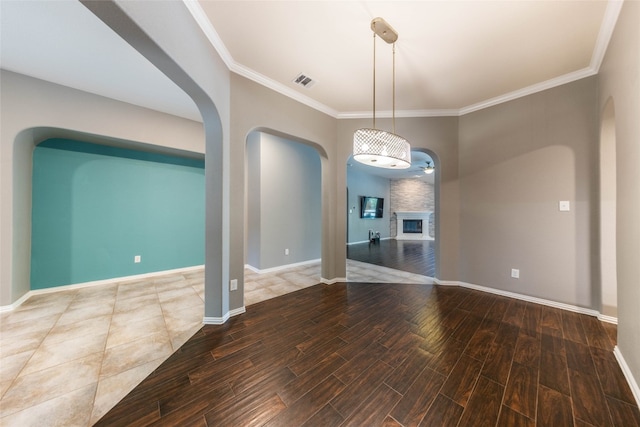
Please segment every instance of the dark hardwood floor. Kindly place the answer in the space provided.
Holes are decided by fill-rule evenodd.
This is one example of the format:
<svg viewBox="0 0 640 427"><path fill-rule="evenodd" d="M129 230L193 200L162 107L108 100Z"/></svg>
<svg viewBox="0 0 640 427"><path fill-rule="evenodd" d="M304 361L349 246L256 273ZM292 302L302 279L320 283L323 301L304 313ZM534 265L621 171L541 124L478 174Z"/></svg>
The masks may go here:
<svg viewBox="0 0 640 427"><path fill-rule="evenodd" d="M612 352L616 334L615 326L599 322L596 318L464 288L420 285L340 283L331 285L321 284L247 307L247 312L220 326L205 326L99 421L97 425L254 426L478 426L640 426L640 412Z"/></svg>
<svg viewBox="0 0 640 427"><path fill-rule="evenodd" d="M435 241L405 240L386 239L388 240L381 240L378 244L360 243L347 246L347 258L354 260L400 270L431 277L435 277Z"/></svg>

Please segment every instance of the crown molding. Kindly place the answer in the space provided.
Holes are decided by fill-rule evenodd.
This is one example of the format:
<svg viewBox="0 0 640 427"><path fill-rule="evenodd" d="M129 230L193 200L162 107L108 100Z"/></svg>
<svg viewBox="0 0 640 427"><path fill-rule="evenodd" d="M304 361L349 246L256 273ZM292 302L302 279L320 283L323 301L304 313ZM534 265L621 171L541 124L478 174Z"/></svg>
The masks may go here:
<svg viewBox="0 0 640 427"><path fill-rule="evenodd" d="M549 89L597 74L597 72L589 67L570 73L536 84L490 99L465 107L460 109L460 116L513 100Z"/></svg>
<svg viewBox="0 0 640 427"><path fill-rule="evenodd" d="M412 118L419 117L428 117L461 116L565 84L597 74L605 55L607 47L612 36L624 0L608 0L605 12L589 66L585 68L539 83L458 109L412 110L396 111L396 117ZM229 70L233 72L321 112L337 119L351 119L372 118L372 111L339 112L328 106L306 96L287 86L275 81L240 64L235 61L220 38L204 11L197 0L183 0L186 7L227 66ZM392 118L392 111L377 111L375 117L386 118Z"/></svg>
<svg viewBox="0 0 640 427"><path fill-rule="evenodd" d="M235 73L244 77L283 95L335 118L339 115L338 111L331 108L309 97L298 92L294 89L275 81L240 64L234 62L230 70Z"/></svg>
<svg viewBox="0 0 640 427"><path fill-rule="evenodd" d="M590 68L598 72L603 61L608 46L613 33L621 10L623 5L624 0L609 0L607 5L594 50L591 59Z"/></svg>
<svg viewBox="0 0 640 427"><path fill-rule="evenodd" d="M434 110L400 110L395 112L395 118L435 117L456 116L460 116L460 110L454 109L438 109ZM341 119L351 119L372 118L373 116L371 111L356 111L354 112L345 112L337 114L336 118ZM392 118L393 116L392 111L376 111L376 118Z"/></svg>
<svg viewBox="0 0 640 427"><path fill-rule="evenodd" d="M206 14L202 8L198 0L183 0L183 2L194 19L209 41L220 56L227 68L231 69L235 61L217 33Z"/></svg>
<svg viewBox="0 0 640 427"><path fill-rule="evenodd" d="M202 8L198 0L182 0L191 14L210 42L218 53L229 70L233 72L301 103L335 118L339 115L337 111L288 87L265 76L236 62L224 44Z"/></svg>

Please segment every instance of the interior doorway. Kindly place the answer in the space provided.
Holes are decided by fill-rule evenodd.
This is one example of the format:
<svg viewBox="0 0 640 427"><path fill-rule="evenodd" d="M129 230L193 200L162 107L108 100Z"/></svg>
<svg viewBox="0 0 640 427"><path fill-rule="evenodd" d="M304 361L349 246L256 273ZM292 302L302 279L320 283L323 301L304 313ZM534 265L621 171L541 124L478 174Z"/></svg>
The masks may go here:
<svg viewBox="0 0 640 427"><path fill-rule="evenodd" d="M412 163L410 168L402 170L392 170L363 165L350 158L347 164L347 260L363 262L434 278L438 276L437 254L438 248L439 172L437 155L425 149L414 149L411 154ZM380 214L373 216L367 214L363 208L373 198L381 205ZM407 221L411 227L406 229ZM370 239L373 232L374 239Z"/></svg>
<svg viewBox="0 0 640 427"><path fill-rule="evenodd" d="M246 215L244 290L245 306L262 301L318 283L321 278L322 236L322 166L321 155L316 146L282 134L265 130L254 130L247 136L246 145L245 191Z"/></svg>

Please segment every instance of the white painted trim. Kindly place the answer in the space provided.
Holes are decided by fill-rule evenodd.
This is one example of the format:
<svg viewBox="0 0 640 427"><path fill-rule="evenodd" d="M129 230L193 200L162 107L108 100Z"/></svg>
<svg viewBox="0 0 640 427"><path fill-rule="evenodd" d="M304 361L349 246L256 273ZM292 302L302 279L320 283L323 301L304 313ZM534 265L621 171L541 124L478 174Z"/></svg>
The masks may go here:
<svg viewBox="0 0 640 427"><path fill-rule="evenodd" d="M206 317L206 315L203 319L203 324L208 325L221 325L223 324L228 320L230 316L229 312L228 312L222 317Z"/></svg>
<svg viewBox="0 0 640 427"><path fill-rule="evenodd" d="M365 243L369 243L369 240L362 240L364 241L353 242L349 242L348 241L347 246L352 245ZM390 236L388 237L381 237L380 240L390 240L394 239L394 238Z"/></svg>
<svg viewBox="0 0 640 427"><path fill-rule="evenodd" d="M194 0L182 0L198 25L202 30L207 38L221 57L229 70L283 95L335 118L338 114L337 111L291 88L265 76L236 62L224 44L202 8L198 1Z"/></svg>
<svg viewBox="0 0 640 427"><path fill-rule="evenodd" d="M320 279L321 283L330 285L333 284L342 282L346 282L348 281L346 277L336 277L338 278L328 279L322 278Z"/></svg>
<svg viewBox="0 0 640 427"><path fill-rule="evenodd" d="M18 307L30 297L36 295L52 293L110 284L124 282L146 279L170 274L174 274L198 271L204 269L204 265L197 265L199 266L194 266L141 274L100 280L68 285L57 286L29 291L15 302L10 305L0 306L0 312L10 311Z"/></svg>
<svg viewBox="0 0 640 427"><path fill-rule="evenodd" d="M604 58L608 46L616 25L623 4L623 0L609 0L605 12L600 28L597 40L595 45L590 64L590 68L598 72Z"/></svg>
<svg viewBox="0 0 640 427"><path fill-rule="evenodd" d="M246 312L245 306L228 311L223 317L203 317L203 324L208 325L221 325L225 323L229 318L242 314Z"/></svg>
<svg viewBox="0 0 640 427"><path fill-rule="evenodd" d="M294 89L282 84L240 64L234 62L230 70L246 78L273 90L287 97L297 101L314 109L335 118L337 117L338 113L337 111L301 93Z"/></svg>
<svg viewBox="0 0 640 427"><path fill-rule="evenodd" d="M242 307L234 309L229 311L229 316L232 317L239 315L240 315L246 312L246 310L245 306L242 306Z"/></svg>
<svg viewBox="0 0 640 427"><path fill-rule="evenodd" d="M23 295L17 300L11 304L10 305L0 306L0 313L12 311L18 307L23 303L33 294L31 290Z"/></svg>
<svg viewBox="0 0 640 427"><path fill-rule="evenodd" d="M516 293L472 284L471 283L459 282L460 286L472 289L495 294L534 303L548 306L577 313L589 315L595 317L599 315L599 311L573 305L540 298Z"/></svg>
<svg viewBox="0 0 640 427"><path fill-rule="evenodd" d="M219 36L200 4L198 0L183 0L183 2L192 16L211 44L221 57L227 68L231 69L235 61Z"/></svg>
<svg viewBox="0 0 640 427"><path fill-rule="evenodd" d="M435 117L456 117L460 115L460 110L456 109L435 109L433 110L396 110L395 115L396 118ZM339 112L335 117L339 119L368 119L372 118L372 111L354 111L352 112ZM393 118L393 111L376 111L376 118Z"/></svg>
<svg viewBox="0 0 640 427"><path fill-rule="evenodd" d="M431 117L460 116L539 92L597 74L605 54L623 3L621 0L609 0L605 12L589 67L573 72L474 104L458 109L410 110L396 111L396 117ZM273 80L236 62L229 52L197 0L182 0L198 25L231 71L268 88L337 119L372 118L372 111L339 112L328 106L306 96L287 86ZM392 111L376 111L376 116L381 118L392 117Z"/></svg>
<svg viewBox="0 0 640 427"><path fill-rule="evenodd" d="M444 286L460 286L458 282L452 281L444 281L437 278L433 278L434 284Z"/></svg>
<svg viewBox="0 0 640 427"><path fill-rule="evenodd" d="M610 323L617 325L618 323L618 318L616 317L606 315L602 314L598 314L598 320L605 322Z"/></svg>
<svg viewBox="0 0 640 427"><path fill-rule="evenodd" d="M464 115L513 100L537 93L549 89L576 81L596 74L596 71L590 68L585 68L580 70L542 82L505 94L468 106L462 108L458 111L460 116Z"/></svg>
<svg viewBox="0 0 640 427"><path fill-rule="evenodd" d="M600 318L600 313L596 310L586 308L573 305L540 298L497 289L459 281L442 281L444 280L434 279L434 283L438 285L449 286L458 286L476 290L508 297L534 303L548 306L560 309Z"/></svg>
<svg viewBox="0 0 640 427"><path fill-rule="evenodd" d="M279 266L265 269L259 269L248 264L245 264L245 268L246 268L256 273L261 274L277 272L283 270L291 268L299 267L316 263L321 262L321 259L314 259L316 260L311 260Z"/></svg>
<svg viewBox="0 0 640 427"><path fill-rule="evenodd" d="M364 241L360 241L347 243L347 246L352 245L360 244L365 243L369 243L369 240L362 240Z"/></svg>
<svg viewBox="0 0 640 427"><path fill-rule="evenodd" d="M638 406L640 406L640 388L620 350L618 346L616 345L613 352L630 387L635 399Z"/></svg>

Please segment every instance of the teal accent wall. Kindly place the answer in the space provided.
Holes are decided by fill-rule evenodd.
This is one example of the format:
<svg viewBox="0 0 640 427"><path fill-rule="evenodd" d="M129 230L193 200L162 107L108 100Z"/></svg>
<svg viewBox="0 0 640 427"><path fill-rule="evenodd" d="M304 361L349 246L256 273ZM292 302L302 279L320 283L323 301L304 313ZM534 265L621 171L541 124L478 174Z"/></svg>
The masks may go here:
<svg viewBox="0 0 640 427"><path fill-rule="evenodd" d="M36 146L33 157L32 237L31 246L31 290L141 274L204 264L205 210L204 161L61 139L49 139ZM141 255L141 263L133 263L136 255Z"/></svg>

